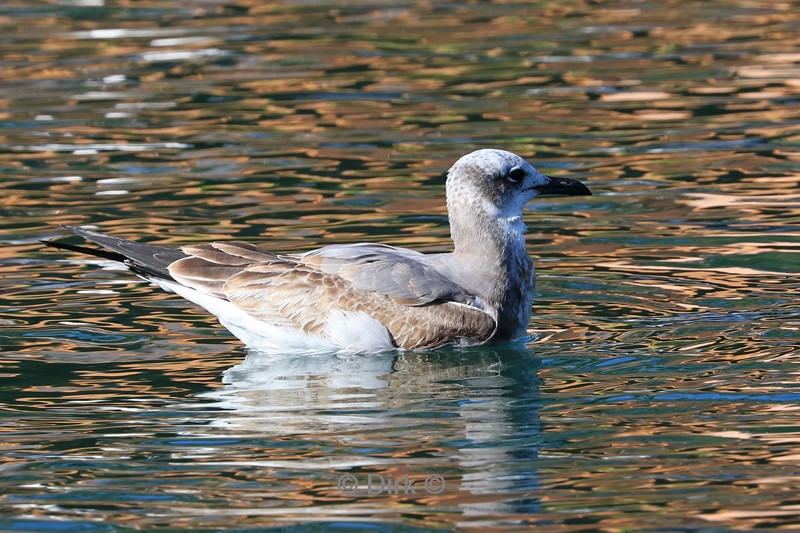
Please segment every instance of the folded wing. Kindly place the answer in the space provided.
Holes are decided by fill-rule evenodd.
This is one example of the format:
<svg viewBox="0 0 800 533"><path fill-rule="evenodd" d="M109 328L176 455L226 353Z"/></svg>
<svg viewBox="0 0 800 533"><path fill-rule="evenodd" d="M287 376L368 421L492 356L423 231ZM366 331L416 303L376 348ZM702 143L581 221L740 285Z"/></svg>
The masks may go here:
<svg viewBox="0 0 800 533"><path fill-rule="evenodd" d="M274 255L249 244L232 242L217 242L183 247L184 257L169 266L169 275L180 283L216 297L228 300L254 317L277 326L301 330L308 333L330 338L343 313L368 315L385 326L397 346L405 348L431 347L451 342L479 343L491 338L496 323L489 314L470 304L472 297L433 268L419 261L414 252L381 245L335 246L300 255Z"/></svg>

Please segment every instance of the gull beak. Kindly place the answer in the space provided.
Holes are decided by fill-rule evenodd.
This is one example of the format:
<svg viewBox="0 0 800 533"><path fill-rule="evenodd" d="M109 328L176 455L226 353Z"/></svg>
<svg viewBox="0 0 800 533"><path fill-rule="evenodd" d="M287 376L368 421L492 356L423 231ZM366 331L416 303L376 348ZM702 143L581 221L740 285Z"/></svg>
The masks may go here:
<svg viewBox="0 0 800 533"><path fill-rule="evenodd" d="M547 182L536 187L540 195L558 195L581 196L588 196L592 194L588 187L581 182L573 179L562 177L551 177L547 176Z"/></svg>

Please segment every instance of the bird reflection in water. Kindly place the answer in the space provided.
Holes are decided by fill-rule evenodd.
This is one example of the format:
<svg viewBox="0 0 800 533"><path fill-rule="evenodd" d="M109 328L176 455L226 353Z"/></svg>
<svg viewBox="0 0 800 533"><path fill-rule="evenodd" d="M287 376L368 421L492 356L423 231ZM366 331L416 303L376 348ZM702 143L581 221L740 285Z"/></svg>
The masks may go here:
<svg viewBox="0 0 800 533"><path fill-rule="evenodd" d="M222 389L202 395L214 401L214 417L202 431L232 435L292 437L292 443L313 442L313 450L319 450L321 442L331 453L321 458L318 453L300 460L259 462L259 466L291 470L330 470L330 477L317 476L317 483L335 483L336 476L348 472L366 479L368 473L399 476L436 472L446 480L446 491L430 498L458 498L463 513L510 512L533 512L539 503L529 495L539 485L536 464L542 439L538 370L540 362L523 343L490 349L452 348L429 351L390 351L372 355L339 353L289 356L250 351L244 361L224 372ZM498 499L497 494L508 494L508 499Z"/></svg>

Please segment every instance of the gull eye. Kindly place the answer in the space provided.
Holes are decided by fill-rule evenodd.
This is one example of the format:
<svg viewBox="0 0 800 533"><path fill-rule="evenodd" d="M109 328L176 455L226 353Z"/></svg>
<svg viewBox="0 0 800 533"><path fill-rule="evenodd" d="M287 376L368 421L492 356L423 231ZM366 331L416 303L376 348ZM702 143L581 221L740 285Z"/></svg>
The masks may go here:
<svg viewBox="0 0 800 533"><path fill-rule="evenodd" d="M516 166L509 170L508 174L505 177L506 181L513 184L518 184L523 180L525 176L525 172L523 168Z"/></svg>

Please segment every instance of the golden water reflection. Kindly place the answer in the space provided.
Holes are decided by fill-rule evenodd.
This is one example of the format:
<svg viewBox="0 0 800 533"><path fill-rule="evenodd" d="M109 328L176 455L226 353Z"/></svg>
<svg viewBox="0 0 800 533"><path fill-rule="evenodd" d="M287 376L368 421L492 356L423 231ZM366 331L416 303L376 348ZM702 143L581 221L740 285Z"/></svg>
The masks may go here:
<svg viewBox="0 0 800 533"><path fill-rule="evenodd" d="M0 402L4 481L0 487L1 529L99 526L234 529L326 522L449 528L796 528L797 404L799 182L800 41L795 30L800 14L793 2L737 1L684 4L611 2L372 3L349 5L240 1L217 4L150 0L92 5L12 2L0 18L3 87L0 91ZM443 174L458 156L484 145L520 151L546 173L579 177L596 193L589 199L539 199L525 217L539 276L530 344L511 349L393 354L384 357L264 360L246 352L201 310L102 264L43 249L38 240L63 237L56 224L88 224L119 236L172 245L212 239L250 239L280 253L333 243L372 240L432 251L449 250ZM344 475L441 476L447 488L439 494L347 494L336 483Z"/></svg>

